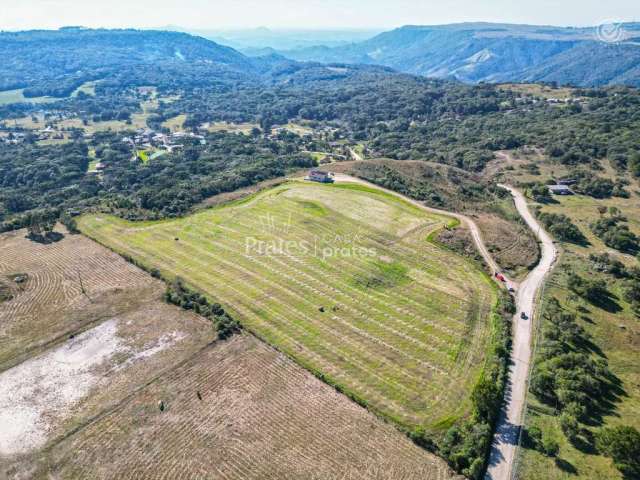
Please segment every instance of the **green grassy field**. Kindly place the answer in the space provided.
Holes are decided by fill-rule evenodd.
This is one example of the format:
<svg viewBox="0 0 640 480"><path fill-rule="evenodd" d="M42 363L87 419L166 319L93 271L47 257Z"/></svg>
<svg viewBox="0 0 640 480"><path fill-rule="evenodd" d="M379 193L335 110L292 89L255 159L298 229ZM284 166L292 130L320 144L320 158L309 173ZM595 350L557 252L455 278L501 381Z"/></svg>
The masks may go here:
<svg viewBox="0 0 640 480"><path fill-rule="evenodd" d="M72 99L78 96L81 92L87 95L94 96L95 96L96 92L95 93L95 88L98 82L94 81L88 81L90 82L86 82L77 88L71 95Z"/></svg>
<svg viewBox="0 0 640 480"><path fill-rule="evenodd" d="M366 187L290 182L233 203L202 211L180 220L133 223L102 214L91 214L80 218L78 224L83 233L149 267L158 268L165 277L178 276L223 304L245 327L379 414L409 428L421 426L435 436L458 418L470 413L470 392L481 375L491 339L490 313L497 296L490 279L469 261L429 242L426 237L452 219L431 215L392 196Z"/></svg>
<svg viewBox="0 0 640 480"><path fill-rule="evenodd" d="M279 130L283 129L301 136L314 134L314 129L307 126L297 123L291 122L285 125L278 125L272 129L272 134Z"/></svg>
<svg viewBox="0 0 640 480"><path fill-rule="evenodd" d="M49 103L54 102L60 100L59 98L47 97L36 97L28 98L23 95L23 89L4 91L0 92L0 105L5 105L15 103Z"/></svg>
<svg viewBox="0 0 640 480"><path fill-rule="evenodd" d="M259 124L249 123L238 123L216 122L209 122L207 128L208 132L215 132L224 131L236 133L250 134L253 128L259 128Z"/></svg>
<svg viewBox="0 0 640 480"><path fill-rule="evenodd" d="M165 121L162 124L162 126L172 131L180 131L183 129L183 125L187 117L185 114L182 114Z"/></svg>
<svg viewBox="0 0 640 480"><path fill-rule="evenodd" d="M528 84L506 83L498 86L498 88L505 90L510 90L522 94L545 98L567 99L575 97L575 89L562 87L558 88L554 88L547 86L536 84Z"/></svg>

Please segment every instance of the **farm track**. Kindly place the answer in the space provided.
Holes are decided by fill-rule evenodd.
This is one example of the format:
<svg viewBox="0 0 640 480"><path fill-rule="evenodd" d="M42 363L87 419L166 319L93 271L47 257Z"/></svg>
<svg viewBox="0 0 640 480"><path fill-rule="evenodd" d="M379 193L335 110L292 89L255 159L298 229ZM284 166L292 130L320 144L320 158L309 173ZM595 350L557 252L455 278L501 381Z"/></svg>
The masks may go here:
<svg viewBox="0 0 640 480"><path fill-rule="evenodd" d="M518 286L507 277L506 287L517 287L516 304L516 313L513 318L514 332L512 359L505 396L506 403L500 414L492 446L486 480L510 480L519 443L521 424L530 370L533 327L532 323L537 308L538 294L555 263L557 254L553 241L547 232L542 228L528 208L526 199L522 193L510 186L499 185L511 193L517 210L528 226L537 236L541 245L541 256L537 265ZM497 264L483 242L480 230L470 218L460 214L451 214L465 223L471 229L474 240L487 265L495 272L500 270ZM345 175L338 175L337 178L342 181L358 183L375 188L379 187L363 180ZM420 207L435 213L447 213L440 210L425 206L390 190L382 189L388 193L403 198ZM526 312L530 319L520 319L520 312Z"/></svg>
<svg viewBox="0 0 640 480"><path fill-rule="evenodd" d="M469 229L477 249L483 258L487 266L494 272L500 271L500 268L484 243L482 236L481 231L474 221L468 216L461 214L447 211L427 206L422 203L412 199L392 190L384 188L362 179L344 174L336 174L336 180L340 182L354 183L378 189L412 204L424 211L441 215L455 218L467 226Z"/></svg>
<svg viewBox="0 0 640 480"><path fill-rule="evenodd" d="M519 443L530 370L532 351L533 324L536 313L539 293L549 273L556 262L557 252L553 240L537 221L528 208L526 199L522 193L512 187L499 185L511 193L518 211L529 227L537 236L541 245L541 257L538 264L521 283L516 296L517 311L513 318L513 326L514 334L509 379L506 389L506 403L500 413L492 446L486 480L510 480ZM522 320L520 316L520 312L524 312L529 317Z"/></svg>
<svg viewBox="0 0 640 480"><path fill-rule="evenodd" d="M468 394L473 378L468 372L478 368L484 355L488 314L493 302L493 293L486 278L463 260L424 241L426 235L444 220L424 215L413 207L385 198L375 198L344 190L321 190L319 196L335 203L334 195L345 195L359 204L369 201L379 214L375 228L361 223L361 211L320 213L328 206L310 208L314 195L307 185L294 184L261 195L238 207L196 214L181 221L123 227L100 217L80 226L88 235L170 275L178 275L224 304L250 329L297 360L364 399L376 410L406 425L425 425L452 414L451 407L461 413L467 408ZM358 278L367 278L377 271L368 260L338 257L322 260L313 255L247 255L245 241L251 234L266 238L278 237L263 220L267 215L272 224L285 228L287 240L300 243L306 239L345 235L356 230L362 234L361 245L375 250L378 257L400 262L408 268L410 279L400 288L364 288L356 282ZM392 219L397 232L380 229L383 218Z"/></svg>

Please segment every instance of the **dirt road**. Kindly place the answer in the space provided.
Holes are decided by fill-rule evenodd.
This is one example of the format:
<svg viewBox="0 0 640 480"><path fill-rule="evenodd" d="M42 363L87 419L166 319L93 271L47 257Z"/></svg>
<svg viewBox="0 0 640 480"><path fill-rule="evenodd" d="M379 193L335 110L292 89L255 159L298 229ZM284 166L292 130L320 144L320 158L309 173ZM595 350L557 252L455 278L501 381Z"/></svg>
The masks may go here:
<svg viewBox="0 0 640 480"><path fill-rule="evenodd" d="M510 479L516 452L528 382L529 369L531 360L533 327L532 322L537 297L547 275L555 263L557 252L552 239L539 224L529 209L524 195L514 188L504 185L499 185L512 194L517 210L541 243L541 257L539 263L518 286L507 278L506 286L516 288L517 292L516 300L517 312L513 319L513 338L512 363L509 374L509 378L505 393L506 404L501 412L493 442L486 476L486 480L506 480ZM428 207L399 193L386 189L357 178L342 174L335 174L336 181L358 183L382 190L430 212L456 218L469 228L476 246L487 264L494 271L499 271L499 267L484 244L480 230L472 219L464 215ZM521 318L522 311L526 314L526 319Z"/></svg>
<svg viewBox="0 0 640 480"><path fill-rule="evenodd" d="M338 182L342 182L357 183L381 190L404 200L428 212L434 213L445 216L456 218L468 228L471 233L477 249L489 267L495 272L501 270L492 256L483 241L480 230L474 221L468 216L439 209L426 206L420 202L407 197L397 192L384 188L361 179L344 174L336 173L334 179ZM511 281L507 279L507 287L511 286Z"/></svg>
<svg viewBox="0 0 640 480"><path fill-rule="evenodd" d="M528 382L528 377L532 351L532 339L533 331L532 320L538 293L547 275L550 271L556 259L557 251L550 236L540 226L528 208L525 197L518 191L508 186L499 185L512 193L517 210L541 242L541 260L520 285L517 294L517 312L513 320L513 341L512 360L506 392L506 404L501 412L492 447L486 479L495 480L510 480L516 452ZM521 312L525 312L527 319L521 319Z"/></svg>
<svg viewBox="0 0 640 480"><path fill-rule="evenodd" d="M349 147L348 149L351 155L355 161L362 161L364 160L362 156L363 155L358 154L353 148Z"/></svg>

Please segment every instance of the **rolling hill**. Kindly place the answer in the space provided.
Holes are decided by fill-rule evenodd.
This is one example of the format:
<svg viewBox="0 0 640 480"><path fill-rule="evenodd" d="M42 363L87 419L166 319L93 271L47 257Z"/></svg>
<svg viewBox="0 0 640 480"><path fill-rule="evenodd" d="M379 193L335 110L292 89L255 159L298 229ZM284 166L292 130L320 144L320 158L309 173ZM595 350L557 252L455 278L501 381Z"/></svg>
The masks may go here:
<svg viewBox="0 0 640 480"><path fill-rule="evenodd" d="M586 86L593 86L617 84L640 85L640 43L636 37L640 37L640 23L626 24L611 32L602 32L595 28L569 28L481 23L470 23L438 26L407 26L381 34L367 41L334 48L323 46L279 52L289 58L301 61L339 62L383 65L408 73L441 78L453 78L466 82L553 82Z"/></svg>
<svg viewBox="0 0 640 480"><path fill-rule="evenodd" d="M230 47L224 46L208 39L180 32L130 29L115 30L69 27L58 30L11 32L0 32L0 54L4 60L0 68L0 92L12 92L20 90L20 95L28 99L39 97L67 97L85 82L100 80L103 88L125 88L133 86L155 86L167 89L194 88L235 88L245 86L257 86L275 82L325 80L329 78L340 78L363 71L393 73L391 69L374 65L355 65L348 69L339 71L315 62L298 62L274 53L257 57L248 57Z"/></svg>
<svg viewBox="0 0 640 480"><path fill-rule="evenodd" d="M233 49L202 38L176 32L125 30L94 30L78 28L67 28L55 31L0 32L0 54L4 60L0 72L0 90L25 89L25 96L30 97L45 95L64 97L85 82L111 76L127 74L134 79L144 76L152 76L155 69L173 72L196 69L223 76L246 77L255 73L252 63L248 58Z"/></svg>

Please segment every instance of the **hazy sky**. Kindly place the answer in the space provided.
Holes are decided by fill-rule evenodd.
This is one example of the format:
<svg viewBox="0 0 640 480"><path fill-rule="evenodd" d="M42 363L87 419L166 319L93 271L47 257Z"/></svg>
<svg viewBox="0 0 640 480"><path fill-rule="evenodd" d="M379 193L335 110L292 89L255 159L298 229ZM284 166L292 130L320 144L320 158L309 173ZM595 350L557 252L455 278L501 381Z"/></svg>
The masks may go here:
<svg viewBox="0 0 640 480"><path fill-rule="evenodd" d="M518 23L583 26L599 24L606 21L640 20L640 0L471 0L436 1L428 0L178 0L0 0L0 29L55 28L66 25L81 25L91 27L156 27L172 25L194 28L239 28L265 26L275 28L387 28L410 24L437 24L467 21L498 21Z"/></svg>

